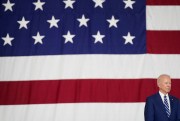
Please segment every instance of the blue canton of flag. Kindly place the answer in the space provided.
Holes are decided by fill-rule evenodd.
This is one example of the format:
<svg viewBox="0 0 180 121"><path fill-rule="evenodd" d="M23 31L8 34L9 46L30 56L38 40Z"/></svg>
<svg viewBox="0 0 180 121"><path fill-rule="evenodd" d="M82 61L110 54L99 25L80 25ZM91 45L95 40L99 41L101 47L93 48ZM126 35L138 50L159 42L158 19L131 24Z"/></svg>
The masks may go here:
<svg viewBox="0 0 180 121"><path fill-rule="evenodd" d="M44 0L30 0L26 1L10 0L2 0L1 2L2 4L0 8L0 56L16 56L39 55L47 55L70 54L141 54L146 53L146 36L145 7L145 0L131 1L133 0L75 0L50 0L52 1Z"/></svg>

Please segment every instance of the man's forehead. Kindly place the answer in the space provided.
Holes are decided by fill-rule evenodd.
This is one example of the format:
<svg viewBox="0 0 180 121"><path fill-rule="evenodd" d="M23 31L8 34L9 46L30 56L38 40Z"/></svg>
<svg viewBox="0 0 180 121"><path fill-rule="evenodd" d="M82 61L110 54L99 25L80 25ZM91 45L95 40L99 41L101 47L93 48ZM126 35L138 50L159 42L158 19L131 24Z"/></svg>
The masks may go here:
<svg viewBox="0 0 180 121"><path fill-rule="evenodd" d="M171 81L171 79L169 75L160 75L158 78L157 82L158 80L158 82Z"/></svg>

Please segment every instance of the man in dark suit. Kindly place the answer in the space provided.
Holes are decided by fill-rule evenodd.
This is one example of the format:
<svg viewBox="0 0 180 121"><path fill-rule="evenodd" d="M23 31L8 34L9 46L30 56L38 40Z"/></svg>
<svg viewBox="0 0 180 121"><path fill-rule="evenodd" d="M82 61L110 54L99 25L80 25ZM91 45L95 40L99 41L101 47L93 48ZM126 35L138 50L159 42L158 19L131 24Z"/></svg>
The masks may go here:
<svg viewBox="0 0 180 121"><path fill-rule="evenodd" d="M180 105L179 101L176 97L169 95L169 93L171 89L171 79L169 75L163 74L164 75L160 75L157 80L157 85L159 88L159 92L147 98L146 101L144 114L145 118L145 121L180 121L180 109L179 105Z"/></svg>

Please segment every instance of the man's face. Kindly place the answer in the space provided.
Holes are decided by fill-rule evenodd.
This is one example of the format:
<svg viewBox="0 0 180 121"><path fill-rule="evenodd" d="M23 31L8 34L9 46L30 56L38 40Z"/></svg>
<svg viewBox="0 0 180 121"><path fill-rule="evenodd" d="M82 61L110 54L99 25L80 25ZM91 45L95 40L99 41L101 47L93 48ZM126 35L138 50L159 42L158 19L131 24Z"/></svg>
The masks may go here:
<svg viewBox="0 0 180 121"><path fill-rule="evenodd" d="M161 92L165 94L169 93L171 89L171 79L170 78L165 76L165 77L160 78L159 83L158 85Z"/></svg>

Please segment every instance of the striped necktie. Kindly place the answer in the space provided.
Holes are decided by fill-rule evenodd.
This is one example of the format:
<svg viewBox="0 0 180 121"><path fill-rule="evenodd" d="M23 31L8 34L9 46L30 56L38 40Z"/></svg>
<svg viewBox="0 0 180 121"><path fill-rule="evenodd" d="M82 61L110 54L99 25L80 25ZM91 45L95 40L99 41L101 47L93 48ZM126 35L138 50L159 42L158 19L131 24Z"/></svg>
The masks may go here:
<svg viewBox="0 0 180 121"><path fill-rule="evenodd" d="M168 117L170 116L170 110L169 105L167 100L167 96L164 96L164 104L166 112Z"/></svg>

